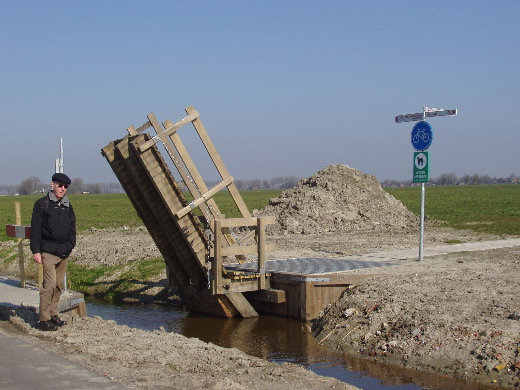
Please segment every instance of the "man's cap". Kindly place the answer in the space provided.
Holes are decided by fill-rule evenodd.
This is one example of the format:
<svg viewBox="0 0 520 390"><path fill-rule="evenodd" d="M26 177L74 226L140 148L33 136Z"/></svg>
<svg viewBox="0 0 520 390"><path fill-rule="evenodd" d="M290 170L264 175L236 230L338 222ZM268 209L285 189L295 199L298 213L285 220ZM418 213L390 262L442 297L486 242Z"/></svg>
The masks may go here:
<svg viewBox="0 0 520 390"><path fill-rule="evenodd" d="M55 173L52 177L52 181L58 183L62 183L70 185L71 183L71 181L69 177L63 173Z"/></svg>

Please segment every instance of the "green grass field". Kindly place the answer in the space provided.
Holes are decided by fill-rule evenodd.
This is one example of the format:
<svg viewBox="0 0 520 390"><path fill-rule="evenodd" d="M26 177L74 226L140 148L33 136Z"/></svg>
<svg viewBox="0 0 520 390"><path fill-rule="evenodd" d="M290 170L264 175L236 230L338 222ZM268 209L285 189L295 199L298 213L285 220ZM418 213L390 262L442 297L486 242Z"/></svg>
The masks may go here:
<svg viewBox="0 0 520 390"><path fill-rule="evenodd" d="M426 188L426 213L429 218L444 221L446 226L462 229L471 229L482 232L502 234L520 235L520 185L483 185L481 186L439 186ZM103 228L127 226L131 227L143 225L125 193L124 194L71 195L70 198L75 210L78 222L77 227L79 232L86 231L92 227ZM0 220L3 224L15 224L15 202L20 202L23 225L29 225L34 202L40 196L0 196ZM405 187L401 188L387 188L388 192L399 200L414 213L419 214L420 206L420 187ZM276 197L283 191L280 190L261 190L257 191L241 191L242 197L250 210L261 208L266 205L269 199ZM214 198L223 214L228 218L240 216L229 194L224 191L217 194ZM7 241L4 225L0 230L0 240Z"/></svg>
<svg viewBox="0 0 520 390"><path fill-rule="evenodd" d="M425 198L425 214L430 218L446 222L446 226L462 229L469 229L481 232L497 234L520 235L520 185L480 185L476 186L444 186L426 187ZM402 188L388 188L387 191L396 198L402 201L404 205L419 216L420 211L420 187L404 187Z"/></svg>

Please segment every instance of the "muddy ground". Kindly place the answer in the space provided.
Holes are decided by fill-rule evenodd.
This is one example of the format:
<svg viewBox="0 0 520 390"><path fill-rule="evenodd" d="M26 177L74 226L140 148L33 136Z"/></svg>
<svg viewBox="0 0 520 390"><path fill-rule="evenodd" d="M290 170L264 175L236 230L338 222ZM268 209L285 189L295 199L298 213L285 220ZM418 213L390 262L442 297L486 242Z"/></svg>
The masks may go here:
<svg viewBox="0 0 520 390"><path fill-rule="evenodd" d="M18 309L15 315L0 308L0 318L10 317L8 328L5 321L0 331L16 331L41 347L58 352L63 356L93 371L129 386L134 389L173 389L186 390L193 389L232 390L261 389L285 390L289 388L312 389L336 389L355 390L356 388L331 378L321 377L299 366L291 364L277 364L247 355L236 349L226 349L197 339L163 331L146 331L124 326L96 317L81 318L64 316L70 323L56 332L42 332L31 327L37 320L35 312Z"/></svg>
<svg viewBox="0 0 520 390"><path fill-rule="evenodd" d="M422 261L401 261L398 266L384 267L384 275L370 277L346 292L336 304L330 305L319 319L310 324L316 341L329 348L376 360L507 388L519 388L520 356L520 247L436 256ZM290 385L305 389L350 388L330 378L319 378L304 369L290 365L276 365L248 356L237 350L225 349L193 339L164 332L149 332L125 327L99 318L73 319L69 325L55 333L45 333L32 328L36 320L34 313L25 313L10 319L21 330L49 348L60 351L72 360L136 388L180 388L239 389L264 388L281 389ZM417 247L417 232L400 230L391 232L363 232L308 235L279 235L268 238L277 244L277 251L270 254L269 258L308 257L341 257L347 255ZM142 229L112 229L107 231L95 230L80 236L73 258L80 264L93 266L101 262L114 265L125 263L130 267L141 259L158 256L149 235ZM445 228L433 227L426 230L426 248L453 240L467 242L487 240L499 237ZM164 275L146 283L149 290L140 292L140 298L159 296L165 284ZM126 247L123 243L132 243L134 260L130 260L117 248ZM359 273L380 274L381 268L354 271Z"/></svg>

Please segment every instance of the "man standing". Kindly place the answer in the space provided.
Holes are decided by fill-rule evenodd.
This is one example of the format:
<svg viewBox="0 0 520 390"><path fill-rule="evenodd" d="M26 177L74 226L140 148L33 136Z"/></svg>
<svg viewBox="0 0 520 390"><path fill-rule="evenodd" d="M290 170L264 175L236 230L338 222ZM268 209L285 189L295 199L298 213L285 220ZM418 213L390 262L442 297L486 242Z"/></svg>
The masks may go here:
<svg viewBox="0 0 520 390"><path fill-rule="evenodd" d="M45 331L54 331L67 323L59 318L57 309L62 292L65 290L64 281L69 256L76 244L76 218L71 204L65 194L71 182L70 178L62 173L55 173L52 177L52 190L45 196L36 201L34 206L31 223L31 236L30 247L33 254L33 258L36 263L43 264L43 284L40 291L39 328Z"/></svg>

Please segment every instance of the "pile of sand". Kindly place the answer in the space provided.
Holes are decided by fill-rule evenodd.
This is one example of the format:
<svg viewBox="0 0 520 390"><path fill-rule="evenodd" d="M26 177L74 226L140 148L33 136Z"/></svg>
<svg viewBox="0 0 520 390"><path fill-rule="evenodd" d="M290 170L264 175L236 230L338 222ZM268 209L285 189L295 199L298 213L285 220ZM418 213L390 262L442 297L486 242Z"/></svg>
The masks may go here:
<svg viewBox="0 0 520 390"><path fill-rule="evenodd" d="M254 214L276 216L278 224L271 227L269 232L276 234L290 233L295 234L313 234L329 232L358 231L384 231L416 227L419 219L411 213L402 203L384 191L377 179L373 175L368 175L342 164L336 164L324 168L309 178L301 179L295 188L285 191L277 198L271 199L268 205Z"/></svg>

